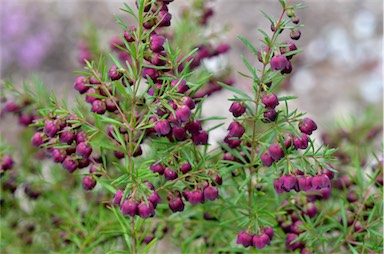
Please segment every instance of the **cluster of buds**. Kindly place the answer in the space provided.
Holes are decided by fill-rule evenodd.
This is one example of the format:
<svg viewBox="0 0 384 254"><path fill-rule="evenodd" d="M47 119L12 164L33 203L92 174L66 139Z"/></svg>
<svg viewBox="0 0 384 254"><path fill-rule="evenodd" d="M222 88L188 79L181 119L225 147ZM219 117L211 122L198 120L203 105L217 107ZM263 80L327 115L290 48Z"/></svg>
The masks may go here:
<svg viewBox="0 0 384 254"><path fill-rule="evenodd" d="M272 227L265 227L267 228L262 228L258 234L251 234L244 231L239 232L238 234L236 243L242 245L247 248L248 247L252 246L257 248L258 249L262 249L267 245L269 245L272 240L274 235L274 231Z"/></svg>
<svg viewBox="0 0 384 254"><path fill-rule="evenodd" d="M113 205L119 206L122 214L132 216L130 217L139 216L144 219L155 216L155 210L158 204L162 202L161 198L156 191L152 183L146 181L146 186L150 189L150 194L146 198L146 202L144 198L139 198L135 196L133 192L127 198L123 200L124 192L125 191L119 190L116 191L113 201Z"/></svg>
<svg viewBox="0 0 384 254"><path fill-rule="evenodd" d="M288 201L284 201L282 205L282 210L287 212L283 215L278 215L277 220L279 225L283 231L283 232L287 234L286 239L286 248L290 250L294 250L299 249L303 253L311 253L305 247L304 242L300 241L295 241L299 236L305 232L304 222L300 218L299 213L302 217L307 216L310 218L314 218L318 213L315 203L311 202L295 200L295 208L290 207Z"/></svg>
<svg viewBox="0 0 384 254"><path fill-rule="evenodd" d="M315 122L309 118L305 117L298 122L298 127L301 132L300 137L294 136L290 134L284 141L283 146L280 143L275 143L271 144L268 150L260 156L262 162L264 166L269 167L275 162L279 161L281 159L285 156L283 147L284 146L286 151L291 148L295 150L300 149L307 149L309 141L308 140L308 135L310 135L318 128ZM277 100L272 101L278 101Z"/></svg>
<svg viewBox="0 0 384 254"><path fill-rule="evenodd" d="M293 190L297 192L302 191L306 192L310 192L314 190L329 189L331 186L331 181L334 177L334 173L326 168L325 173L314 176L307 176L303 174L300 170L297 170L299 176L291 174L284 175L274 181L274 185L275 191L279 194Z"/></svg>
<svg viewBox="0 0 384 254"><path fill-rule="evenodd" d="M38 119L38 117L35 110L31 107L32 103L29 99L23 99L22 101L18 102L17 102L13 100L9 100L5 102L4 106L1 111L0 116L0 117L5 113L10 113L14 114L18 117L18 121L21 126L25 126L26 127L33 123L34 121Z"/></svg>
<svg viewBox="0 0 384 254"><path fill-rule="evenodd" d="M14 162L12 158L9 154L5 154L0 157L0 172L2 175L5 171L10 170L13 168L14 164Z"/></svg>
<svg viewBox="0 0 384 254"><path fill-rule="evenodd" d="M45 147L49 155L55 163L61 163L62 167L72 174L77 169L88 167L92 163L90 170L91 175L87 176L83 179L83 183L84 189L88 190L92 189L96 185L96 181L93 178L92 174L95 173L95 166L96 160L91 157L93 150L88 141L88 138L85 132L80 130L80 126L76 122L77 116L57 116L51 115L46 119L41 121L41 126L31 139L32 145L36 147ZM55 148L55 145L59 145L66 148Z"/></svg>

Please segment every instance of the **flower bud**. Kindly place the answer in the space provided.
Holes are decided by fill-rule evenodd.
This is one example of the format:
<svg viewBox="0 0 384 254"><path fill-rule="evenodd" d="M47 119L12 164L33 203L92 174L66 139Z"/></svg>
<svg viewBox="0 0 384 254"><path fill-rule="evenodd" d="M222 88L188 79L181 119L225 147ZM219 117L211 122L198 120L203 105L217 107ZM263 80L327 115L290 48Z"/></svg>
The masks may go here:
<svg viewBox="0 0 384 254"><path fill-rule="evenodd" d="M64 149L54 148L53 150L52 148L51 154L54 162L57 163L62 163L65 159L67 156L66 150Z"/></svg>
<svg viewBox="0 0 384 254"><path fill-rule="evenodd" d="M265 105L265 107L274 109L277 105L279 105L278 97L273 93L269 93L271 94L267 94L263 95L261 102Z"/></svg>
<svg viewBox="0 0 384 254"><path fill-rule="evenodd" d="M93 177L88 175L83 178L82 185L85 191L86 190L91 190L95 187L97 182L96 181Z"/></svg>
<svg viewBox="0 0 384 254"><path fill-rule="evenodd" d="M118 79L122 78L123 75L124 74L119 71L117 66L116 65L112 65L109 70L108 73L109 78L113 81L120 80Z"/></svg>
<svg viewBox="0 0 384 254"><path fill-rule="evenodd" d="M60 133L60 137L59 139L61 143L65 143L69 145L73 143L73 142L76 138L76 135L74 131L69 127L65 127L63 131Z"/></svg>
<svg viewBox="0 0 384 254"><path fill-rule="evenodd" d="M177 172L170 169L171 168L166 167L164 171L164 175L165 179L169 180L170 181L174 180L178 178L178 176Z"/></svg>
<svg viewBox="0 0 384 254"><path fill-rule="evenodd" d="M270 239L268 235L264 233L263 233L259 235L254 235L252 239L252 245L257 248L260 249L264 248L266 245L270 243Z"/></svg>
<svg viewBox="0 0 384 254"><path fill-rule="evenodd" d="M315 131L317 129L317 125L316 124L312 119L306 117L299 121L299 123L298 126L301 132L308 135L311 135L313 131Z"/></svg>
<svg viewBox="0 0 384 254"><path fill-rule="evenodd" d="M165 37L157 34L152 34L150 37L150 49L155 52L159 52L164 50L163 44L165 43Z"/></svg>
<svg viewBox="0 0 384 254"><path fill-rule="evenodd" d="M80 142L76 147L76 154L81 157L86 159L87 158L89 157L92 152L92 148L89 144L85 142Z"/></svg>
<svg viewBox="0 0 384 254"><path fill-rule="evenodd" d="M182 141L186 140L186 132L184 128L175 126L175 127L172 128L172 136L178 141Z"/></svg>
<svg viewBox="0 0 384 254"><path fill-rule="evenodd" d="M120 204L120 209L123 215L127 215L127 214L132 217L134 217L138 212L138 205L137 201L133 198L128 198L130 199L125 199L121 205Z"/></svg>
<svg viewBox="0 0 384 254"><path fill-rule="evenodd" d="M150 202L149 201L147 205L144 201L139 204L137 210L138 210L138 214L142 219L148 218L155 215L155 212L153 204Z"/></svg>
<svg viewBox="0 0 384 254"><path fill-rule="evenodd" d="M175 113L176 115L176 119L180 122L184 122L188 121L192 113L189 107L185 105L183 105L183 106L177 109Z"/></svg>
<svg viewBox="0 0 384 254"><path fill-rule="evenodd" d="M274 71L278 70L282 71L281 70L285 69L289 62L289 61L286 56L280 55L276 55L278 56L273 56L270 62L271 67Z"/></svg>
<svg viewBox="0 0 384 254"><path fill-rule="evenodd" d="M190 163L188 162L184 164L180 167L180 171L184 174L185 174L192 170L192 167Z"/></svg>
<svg viewBox="0 0 384 254"><path fill-rule="evenodd" d="M208 187L204 188L203 194L204 192L204 200L210 200L212 201L218 198L218 189L216 187L212 186L206 186Z"/></svg>
<svg viewBox="0 0 384 254"><path fill-rule="evenodd" d="M319 175L312 177L312 185L313 189L318 190L328 188L330 188L331 183L327 175L323 174L322 174L320 175Z"/></svg>
<svg viewBox="0 0 384 254"><path fill-rule="evenodd" d="M245 131L244 127L238 122L235 121L231 123L228 128L229 131L228 136L232 137L236 137L241 138Z"/></svg>
<svg viewBox="0 0 384 254"><path fill-rule="evenodd" d="M242 231L238 233L237 239L236 243L239 244L244 245L242 246L247 247L251 246L252 242L253 242L253 238L252 235L249 234L244 231Z"/></svg>
<svg viewBox="0 0 384 254"><path fill-rule="evenodd" d="M78 161L74 158L76 157L71 156L67 156L62 163L63 168L67 170L69 173L73 173L78 167Z"/></svg>
<svg viewBox="0 0 384 254"><path fill-rule="evenodd" d="M269 153L271 157L274 161L278 161L284 157L284 151L280 144L276 143L275 143L271 145L270 145L269 149Z"/></svg>
<svg viewBox="0 0 384 254"><path fill-rule="evenodd" d="M44 140L45 134L42 132L36 132L33 136L31 140L33 146L35 147L39 147L43 144L45 143Z"/></svg>
<svg viewBox="0 0 384 254"><path fill-rule="evenodd" d="M265 167L270 167L273 163L273 159L270 154L269 152L267 152L263 153L260 157L260 158L262 162Z"/></svg>
<svg viewBox="0 0 384 254"><path fill-rule="evenodd" d="M208 144L208 133L206 131L202 131L196 135L195 134L192 138L193 143L196 145L204 145Z"/></svg>
<svg viewBox="0 0 384 254"><path fill-rule="evenodd" d="M74 85L74 89L76 89L81 94L85 94L83 93L87 92L90 87L86 85L88 81L87 81L86 77L82 76L80 76L76 78Z"/></svg>
<svg viewBox="0 0 384 254"><path fill-rule="evenodd" d="M235 101L235 102L232 103L230 107L229 112L231 112L232 113L234 117L239 117L245 113L246 109L246 108L243 104L243 103Z"/></svg>
<svg viewBox="0 0 384 254"><path fill-rule="evenodd" d="M124 191L120 190L117 190L114 196L112 204L114 205L118 205L120 206L121 201L123 197Z"/></svg>
<svg viewBox="0 0 384 254"><path fill-rule="evenodd" d="M187 193L188 201L193 205L195 205L199 203L204 203L204 196L203 192L196 190L192 190Z"/></svg>
<svg viewBox="0 0 384 254"><path fill-rule="evenodd" d="M55 137L56 135L59 131L60 130L59 127L55 121L51 120L47 120L46 122L45 120L44 130L43 130L45 134L49 137Z"/></svg>
<svg viewBox="0 0 384 254"><path fill-rule="evenodd" d="M161 164L153 164L149 167L151 168L149 169L155 173L159 173L161 175L165 174L164 173L164 166Z"/></svg>
<svg viewBox="0 0 384 254"><path fill-rule="evenodd" d="M154 128L158 135L160 136L164 136L171 132L171 128L170 124L167 120L163 119L165 120L161 120L156 123Z"/></svg>

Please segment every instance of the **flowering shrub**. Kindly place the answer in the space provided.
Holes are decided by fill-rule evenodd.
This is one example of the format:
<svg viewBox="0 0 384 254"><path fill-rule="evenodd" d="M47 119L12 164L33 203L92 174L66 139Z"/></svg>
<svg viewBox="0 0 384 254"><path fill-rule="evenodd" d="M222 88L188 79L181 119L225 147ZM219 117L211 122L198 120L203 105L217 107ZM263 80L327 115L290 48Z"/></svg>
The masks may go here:
<svg viewBox="0 0 384 254"><path fill-rule="evenodd" d="M255 46L243 36L239 37L260 63L254 67L247 58L242 59L249 72L240 74L248 79L253 92L249 94L233 86L228 70L212 74L205 67L207 60L223 56L230 49L229 45L212 41L210 36L201 36L213 11L197 0L194 9L183 14L179 26L172 29L173 19L168 7L173 1L159 1L139 0L134 7L126 4L122 10L132 16L136 22L128 25L118 18L123 32L111 40L112 53L108 56L97 49L91 49L88 42L80 44L79 62L84 65L72 87L80 94L75 105L68 105L47 94L40 83L33 89L18 92L10 82L5 82L7 93L3 112L16 114L23 125L28 126L25 136L32 142L21 149L21 158L4 145L1 150L2 196L2 213L9 219L6 227L13 233L6 237L2 249L12 252L11 242L21 241L20 250L81 252L138 253L163 248L172 237L174 248L184 253L239 252L249 251L318 253L382 251L382 194L377 186L382 186L382 160L376 157L364 162L352 151L343 148L336 138L323 137L324 145L317 142L313 134L319 131L316 121L289 107L295 96L278 96L279 85L294 68L292 60L301 52L293 41L300 39L300 18L294 13L301 5L293 5L281 0L281 13L277 20L263 13L271 23L271 32L261 30L261 46ZM227 109L234 116L229 122L222 116L205 117L202 108L206 98L223 88L233 92L232 105ZM209 137L224 124L228 133L217 144ZM361 169L370 167L375 160L372 172L366 173ZM213 120L223 121L212 127L206 127ZM344 162L339 156L342 151L349 160ZM287 32L292 40L280 39ZM24 193L21 197L16 193L20 188ZM187 35L191 39L181 44Z"/></svg>

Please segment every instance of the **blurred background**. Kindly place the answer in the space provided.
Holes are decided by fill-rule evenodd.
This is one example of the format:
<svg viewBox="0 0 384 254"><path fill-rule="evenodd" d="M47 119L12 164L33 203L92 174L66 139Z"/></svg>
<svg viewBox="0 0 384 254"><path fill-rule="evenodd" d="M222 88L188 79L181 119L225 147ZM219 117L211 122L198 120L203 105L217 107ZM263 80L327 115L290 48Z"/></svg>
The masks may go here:
<svg viewBox="0 0 384 254"><path fill-rule="evenodd" d="M382 118L383 86L382 50L383 22L383 2L379 0L361 0L315 1L303 0L305 8L297 11L303 25L301 38L297 43L297 47L304 50L293 64L294 71L287 83L286 93L299 96L294 105L307 112L322 124L328 124L338 117L350 114L362 114L367 106L372 105L378 110L378 117ZM10 79L19 85L25 80L30 80L33 74L38 74L46 85L63 95L71 95L73 82L76 76L73 72L82 68L78 60L80 38L91 24L99 30L101 48L109 49L109 40L120 33L121 29L114 16L118 14L128 25L131 19L119 9L125 1L102 1L16 0L0 0L0 60L1 80ZM214 11L214 16L207 25L213 30L224 25L230 28L224 38L231 47L227 60L233 63L234 70L235 86L251 91L250 83L239 75L236 71L247 72L239 56L244 55L255 65L257 60L236 36L242 35L255 44L259 46L260 33L256 30L261 27L268 32L270 24L258 10L263 10L272 16L278 16L281 8L277 0L239 0L235 1L225 0L206 1ZM174 18L172 22L176 22L181 10L187 10L188 0L176 0L169 6ZM228 109L229 103L223 101L223 96L232 96L222 92L209 99L215 103L220 100ZM216 114L223 112L223 107L208 107ZM127 1L132 6L134 1Z"/></svg>

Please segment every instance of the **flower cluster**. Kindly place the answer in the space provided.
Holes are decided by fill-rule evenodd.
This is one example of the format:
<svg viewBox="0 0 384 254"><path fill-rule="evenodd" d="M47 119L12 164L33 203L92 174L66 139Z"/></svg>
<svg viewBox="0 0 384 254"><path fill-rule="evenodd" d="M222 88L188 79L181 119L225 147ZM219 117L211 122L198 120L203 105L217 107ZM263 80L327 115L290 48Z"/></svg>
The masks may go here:
<svg viewBox="0 0 384 254"><path fill-rule="evenodd" d="M265 227L267 228L262 228L259 233L260 234L250 234L245 231L242 231L238 233L237 239L236 243L242 245L247 248L248 247L253 246L251 247L255 247L258 249L262 249L267 245L269 245L272 240L274 235L274 231L272 227Z"/></svg>

